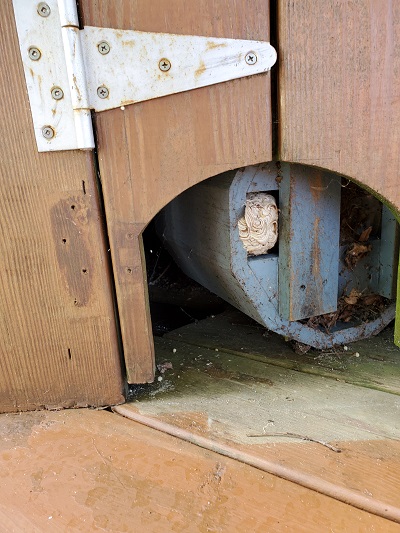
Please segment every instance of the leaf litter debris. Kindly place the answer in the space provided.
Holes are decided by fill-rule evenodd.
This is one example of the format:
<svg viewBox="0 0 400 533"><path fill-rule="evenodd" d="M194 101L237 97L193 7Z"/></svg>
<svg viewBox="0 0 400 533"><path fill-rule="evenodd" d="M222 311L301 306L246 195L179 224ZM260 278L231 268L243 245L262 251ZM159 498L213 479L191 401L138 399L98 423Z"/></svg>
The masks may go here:
<svg viewBox="0 0 400 533"><path fill-rule="evenodd" d="M342 189L341 204L340 239L341 245L346 245L346 253L344 261L347 268L352 271L363 258L371 252L372 246L369 241L381 233L381 222L382 206L380 202L367 191L361 189L354 183L349 182Z"/></svg>
<svg viewBox="0 0 400 533"><path fill-rule="evenodd" d="M373 320L379 316L388 304L388 300L378 294L373 293L365 294L353 288L348 295L343 295L338 301L337 311L319 316L311 317L305 322L307 326L314 328L322 328L329 334L338 321L347 323L353 320L364 322Z"/></svg>
<svg viewBox="0 0 400 533"><path fill-rule="evenodd" d="M370 236L372 230L372 226L370 226L362 232L357 241L348 246L345 257L344 261L347 268L352 271L360 261L362 259L372 250L372 245L367 243Z"/></svg>

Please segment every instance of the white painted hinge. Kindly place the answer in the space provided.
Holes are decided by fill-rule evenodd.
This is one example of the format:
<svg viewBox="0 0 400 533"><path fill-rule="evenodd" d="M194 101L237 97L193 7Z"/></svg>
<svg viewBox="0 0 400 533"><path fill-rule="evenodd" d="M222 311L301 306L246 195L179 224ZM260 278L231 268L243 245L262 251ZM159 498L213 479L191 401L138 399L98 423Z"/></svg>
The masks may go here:
<svg viewBox="0 0 400 533"><path fill-rule="evenodd" d="M80 30L75 0L49 0L40 3L30 0L13 0L15 16L38 150L42 152L61 150L95 148L90 110L103 111L151 99L269 71L276 61L276 51L268 42L156 33L89 27Z"/></svg>

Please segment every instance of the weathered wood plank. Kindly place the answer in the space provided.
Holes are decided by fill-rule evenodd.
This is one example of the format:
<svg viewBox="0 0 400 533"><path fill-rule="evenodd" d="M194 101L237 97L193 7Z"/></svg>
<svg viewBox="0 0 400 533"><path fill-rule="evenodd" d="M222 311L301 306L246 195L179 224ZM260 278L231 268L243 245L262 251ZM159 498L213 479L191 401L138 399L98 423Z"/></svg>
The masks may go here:
<svg viewBox="0 0 400 533"><path fill-rule="evenodd" d="M304 373L254 360L225 351L217 340L212 341L219 351L181 342L183 337L168 337L156 340L157 364L167 363L161 381L157 381L149 390L140 390L132 403L124 407L221 443L227 443L235 448L266 459L273 457L283 464L305 474L309 474L361 495L369 494L375 499L399 507L398 488L400 484L400 428L397 414L398 396L374 390L370 390L316 375L312 376ZM294 433L320 442L311 443L278 434ZM236 345L241 347L242 355L249 349L236 337ZM276 349L270 346L269 353L276 353ZM264 433L271 436L253 437ZM189 327L194 334L194 325Z"/></svg>
<svg viewBox="0 0 400 533"><path fill-rule="evenodd" d="M130 382L152 381L154 369L154 357L148 316L144 262L139 260L140 232L162 207L184 190L204 179L230 169L271 159L270 75L261 75L154 100L99 114L96 118L99 157L115 278L128 378ZM268 3L263 0L232 0L228 5L222 0L202 0L196 3L183 0L140 1L122 0L111 3L106 0L87 0L81 3L84 24L136 30L233 38L269 40L269 18ZM127 234L135 236L127 242Z"/></svg>
<svg viewBox="0 0 400 533"><path fill-rule="evenodd" d="M279 1L280 105L280 155L282 159L327 168L352 178L369 187L400 210L400 189L397 182L400 169L400 154L398 148L400 140L400 52L398 45L400 34L400 3L375 0L353 0L346 2L319 0Z"/></svg>
<svg viewBox="0 0 400 533"><path fill-rule="evenodd" d="M353 343L347 347L347 351L320 352L315 349L301 355L294 352L290 344L276 334L269 332L237 311L233 310L170 332L168 338L203 347L218 350L281 367L323 377L327 377L356 385L400 395L400 349L391 343L392 330L388 329L381 333L378 337Z"/></svg>
<svg viewBox="0 0 400 533"><path fill-rule="evenodd" d="M0 3L0 53L3 68L0 77L0 92L2 105L0 111L0 180L0 283L1 291L0 314L0 411L36 409L45 406L51 407L114 404L122 401L122 382L107 258L104 242L92 153L74 152L38 154L34 137L11 0Z"/></svg>
<svg viewBox="0 0 400 533"><path fill-rule="evenodd" d="M71 532L104 530L113 531L232 531L254 532L273 531L370 531L392 533L398 532L398 525L256 469L194 446L111 413L82 410L57 413L32 413L0 418L0 431L8 436L0 444L0 463L3 482L0 488L0 518L3 529L17 533L66 531Z"/></svg>

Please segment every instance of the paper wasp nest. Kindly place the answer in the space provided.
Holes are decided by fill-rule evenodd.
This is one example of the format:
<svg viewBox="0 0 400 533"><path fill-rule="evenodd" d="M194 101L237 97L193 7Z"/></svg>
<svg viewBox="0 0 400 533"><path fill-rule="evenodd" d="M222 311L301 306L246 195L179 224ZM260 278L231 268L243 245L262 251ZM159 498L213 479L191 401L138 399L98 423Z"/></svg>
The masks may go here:
<svg viewBox="0 0 400 533"><path fill-rule="evenodd" d="M245 248L249 255L257 255L266 254L276 244L278 236L278 210L274 196L262 192L257 193L251 193L247 195L244 217L239 220L238 225L240 238Z"/></svg>

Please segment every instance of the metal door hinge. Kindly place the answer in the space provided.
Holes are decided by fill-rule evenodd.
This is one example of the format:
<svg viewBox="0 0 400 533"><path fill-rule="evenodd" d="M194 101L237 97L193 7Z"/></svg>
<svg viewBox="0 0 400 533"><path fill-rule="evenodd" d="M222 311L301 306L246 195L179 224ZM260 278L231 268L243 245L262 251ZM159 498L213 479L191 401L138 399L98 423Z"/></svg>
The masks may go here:
<svg viewBox="0 0 400 533"><path fill-rule="evenodd" d="M94 145L91 110L103 111L151 99L269 71L276 61L276 51L268 42L144 32L93 27L86 27L80 31L75 0L49 0L40 3L30 0L13 0L15 17L37 144L39 152L75 149L92 149Z"/></svg>

